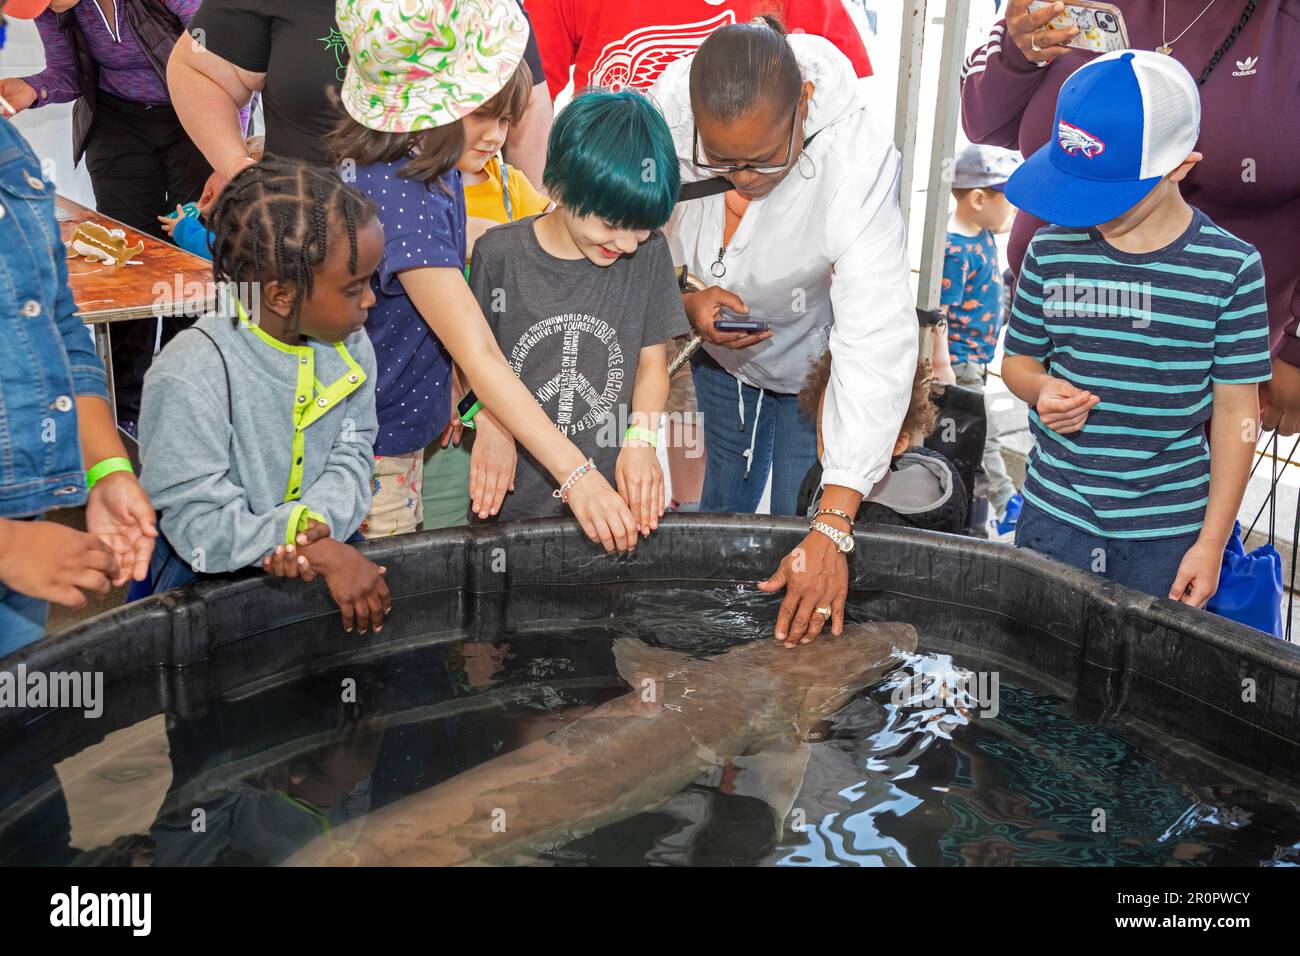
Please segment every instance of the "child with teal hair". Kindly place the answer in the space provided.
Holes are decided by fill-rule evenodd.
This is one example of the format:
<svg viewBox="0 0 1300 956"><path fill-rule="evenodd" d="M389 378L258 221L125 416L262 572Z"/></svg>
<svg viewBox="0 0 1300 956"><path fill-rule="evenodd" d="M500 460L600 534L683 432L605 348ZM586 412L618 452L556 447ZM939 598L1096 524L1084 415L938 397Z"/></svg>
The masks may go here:
<svg viewBox="0 0 1300 956"><path fill-rule="evenodd" d="M659 229L669 220L681 185L670 131L656 107L638 93L595 90L579 96L557 116L550 135L544 183L556 205L551 211L489 230L475 245L470 272L470 286L509 364L559 430L580 448L592 469L615 476L617 488L644 536L656 529L665 507L663 474L656 453L660 422L669 389L666 340L688 329L669 249ZM501 520L561 515L563 498L552 494L548 473L524 450L516 466L514 448L496 448L509 434L478 435L472 455L514 487L500 510Z"/></svg>

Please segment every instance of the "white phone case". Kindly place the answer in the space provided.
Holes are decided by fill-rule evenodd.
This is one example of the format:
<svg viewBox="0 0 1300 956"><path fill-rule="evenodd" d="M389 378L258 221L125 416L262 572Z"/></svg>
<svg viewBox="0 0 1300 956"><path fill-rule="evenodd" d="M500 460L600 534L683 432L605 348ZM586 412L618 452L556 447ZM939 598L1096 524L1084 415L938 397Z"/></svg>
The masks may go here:
<svg viewBox="0 0 1300 956"><path fill-rule="evenodd" d="M1079 32L1066 45L1076 49L1100 53L1106 53L1128 48L1129 44L1126 27L1120 9L1110 4L1089 2L1089 0L1075 0L1066 3L1064 10L1041 29L1064 29L1072 24L1078 26ZM1032 0L1030 10L1035 11L1052 5L1048 0Z"/></svg>

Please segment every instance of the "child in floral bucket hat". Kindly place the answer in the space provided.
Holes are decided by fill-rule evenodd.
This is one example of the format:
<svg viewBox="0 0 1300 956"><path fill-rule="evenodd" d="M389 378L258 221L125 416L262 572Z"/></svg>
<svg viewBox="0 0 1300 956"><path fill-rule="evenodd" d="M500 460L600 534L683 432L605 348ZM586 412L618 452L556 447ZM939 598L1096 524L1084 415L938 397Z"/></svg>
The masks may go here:
<svg viewBox="0 0 1300 956"><path fill-rule="evenodd" d="M509 468L487 455L470 471L472 509L483 518L496 513L510 487L496 477L514 470L513 434L542 462L557 486L570 482L566 499L590 538L609 550L633 548L638 528L629 509L601 474L586 468L587 457L553 425L508 365L466 282L466 206L458 161L468 147L462 119L480 110L494 112L533 83L523 56L529 29L516 0L339 0L335 13L351 57L340 96L347 115L328 139L341 176L375 201L385 233L385 252L371 284L377 299L366 326L376 351L378 431L372 509L361 531L370 537L415 531L422 517L423 450L455 423L452 409L464 396L453 392L451 366L453 358L482 407L474 421L480 442L509 457ZM510 440L482 441L494 428Z"/></svg>
<svg viewBox="0 0 1300 956"><path fill-rule="evenodd" d="M340 95L349 114L367 129L393 133L412 132L450 125L483 105L506 86L522 59L529 31L517 4L509 0L447 0L440 2L413 0L342 0L336 6L337 21L352 55Z"/></svg>

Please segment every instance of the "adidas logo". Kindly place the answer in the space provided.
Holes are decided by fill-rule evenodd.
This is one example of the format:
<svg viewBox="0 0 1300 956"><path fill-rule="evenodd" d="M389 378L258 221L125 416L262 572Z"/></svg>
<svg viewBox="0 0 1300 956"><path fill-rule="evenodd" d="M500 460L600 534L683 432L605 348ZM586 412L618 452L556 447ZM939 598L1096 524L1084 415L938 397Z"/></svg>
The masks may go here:
<svg viewBox="0 0 1300 956"><path fill-rule="evenodd" d="M1259 58L1257 57L1248 57L1244 60L1235 61L1238 69L1232 73L1233 76L1248 76L1253 75L1257 72L1256 67Z"/></svg>

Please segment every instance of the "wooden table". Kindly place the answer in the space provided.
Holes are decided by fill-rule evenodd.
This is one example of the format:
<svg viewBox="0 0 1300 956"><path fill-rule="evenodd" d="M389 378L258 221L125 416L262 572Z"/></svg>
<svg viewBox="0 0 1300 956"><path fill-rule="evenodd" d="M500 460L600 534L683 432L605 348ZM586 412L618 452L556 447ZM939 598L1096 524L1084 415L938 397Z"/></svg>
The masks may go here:
<svg viewBox="0 0 1300 956"><path fill-rule="evenodd" d="M60 195L56 205L67 212L69 218L60 223L63 241L68 242L78 225L88 221L97 222L110 229L123 229L129 246L144 242L144 251L134 259L141 265L115 265L89 262L79 257L68 260L69 284L82 321L92 327L97 350L105 365L110 402L116 416L115 394L111 357L111 326L117 322L185 316L197 317L214 308L218 299L209 261L96 212Z"/></svg>

